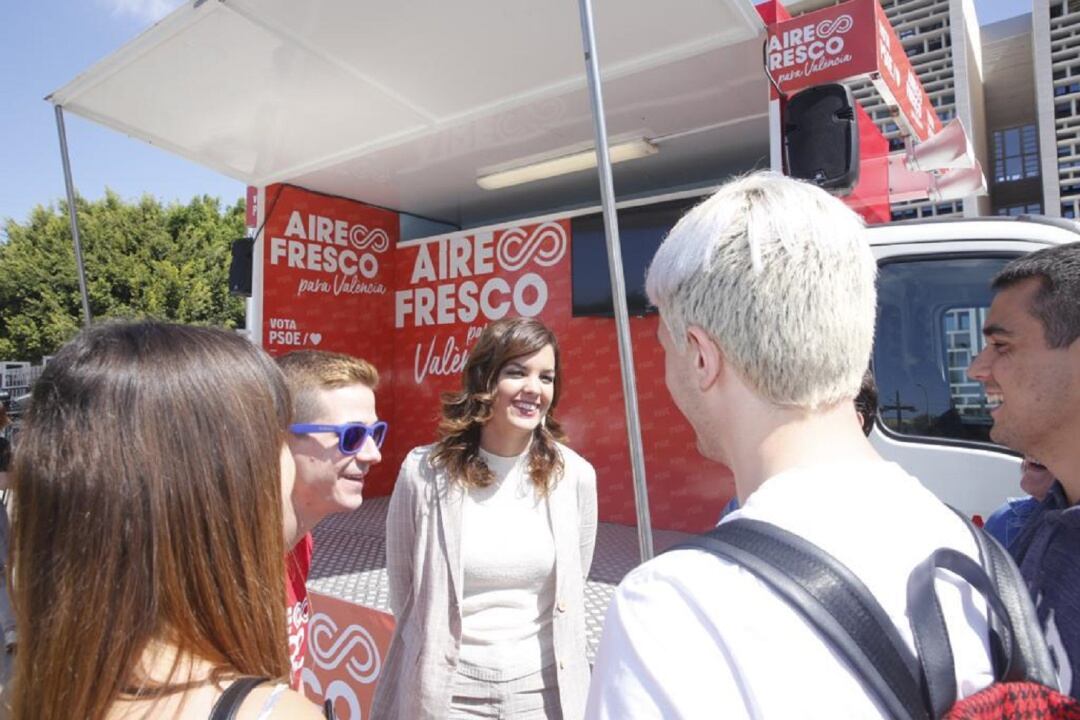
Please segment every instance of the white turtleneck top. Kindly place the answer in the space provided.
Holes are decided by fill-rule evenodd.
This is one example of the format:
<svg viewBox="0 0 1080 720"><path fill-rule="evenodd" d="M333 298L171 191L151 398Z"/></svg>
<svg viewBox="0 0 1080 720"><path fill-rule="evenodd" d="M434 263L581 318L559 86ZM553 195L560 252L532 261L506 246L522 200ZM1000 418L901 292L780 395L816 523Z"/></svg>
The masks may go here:
<svg viewBox="0 0 1080 720"><path fill-rule="evenodd" d="M540 495L529 478L527 453L514 457L502 457L480 450L480 454L495 478L494 483L486 488L470 489L464 499L461 542L463 579L462 630L459 672L474 678L499 681L511 680L540 670L555 661L551 626L555 592L555 551L546 498Z"/></svg>

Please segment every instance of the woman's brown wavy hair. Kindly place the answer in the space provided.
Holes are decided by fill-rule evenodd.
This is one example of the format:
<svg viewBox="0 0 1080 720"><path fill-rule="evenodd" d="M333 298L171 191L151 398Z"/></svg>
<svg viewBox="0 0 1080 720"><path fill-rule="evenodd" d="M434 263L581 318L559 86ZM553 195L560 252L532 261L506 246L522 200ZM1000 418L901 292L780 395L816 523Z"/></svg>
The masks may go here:
<svg viewBox="0 0 1080 720"><path fill-rule="evenodd" d="M514 359L533 354L550 345L555 357L555 377L552 400L542 423L535 429L529 451L529 474L535 486L546 496L563 472L563 460L556 443L566 438L555 415L560 395L562 381L559 349L556 337L543 323L533 318L508 318L493 322L485 327L472 350L463 373L463 389L459 392L442 395L442 415L438 430L440 437L432 454L432 463L465 488L486 487L494 481L493 475L479 454L481 429L491 418L494 393L500 372L505 364Z"/></svg>
<svg viewBox="0 0 1080 720"><path fill-rule="evenodd" d="M162 697L201 684L186 672L193 657L210 663L218 682L235 674L280 677L288 673L283 570L284 562L280 454L290 410L288 393L279 369L264 353L231 331L152 322L107 323L84 331L59 351L36 383L14 457L12 543L9 569L19 637L12 685L6 695L14 718L103 718L116 700ZM178 649L169 678L150 680L138 670L146 650L160 642Z"/></svg>

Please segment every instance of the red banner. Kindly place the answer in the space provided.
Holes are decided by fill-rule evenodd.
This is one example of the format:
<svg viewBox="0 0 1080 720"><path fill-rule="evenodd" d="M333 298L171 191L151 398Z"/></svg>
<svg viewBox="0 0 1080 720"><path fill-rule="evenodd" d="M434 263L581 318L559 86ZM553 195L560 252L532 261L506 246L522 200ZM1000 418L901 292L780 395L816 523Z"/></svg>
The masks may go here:
<svg viewBox="0 0 1080 720"><path fill-rule="evenodd" d="M852 0L768 26L766 45L767 70L779 91L786 96L812 86L855 79L864 76L870 79L886 104L896 108L898 123L921 142L941 129L941 123L884 11L876 0Z"/></svg>
<svg viewBox="0 0 1080 720"><path fill-rule="evenodd" d="M767 70L782 94L788 95L811 86L841 81L876 71L877 65L874 25L874 0L856 0L812 12L769 26L766 43Z"/></svg>
<svg viewBox="0 0 1080 720"><path fill-rule="evenodd" d="M394 628L394 620L390 614L352 603L331 596L309 592L312 612L308 625L308 648L300 680L300 691L321 707L326 699L332 701L338 720L358 720L369 717L376 684L388 651Z"/></svg>
<svg viewBox="0 0 1080 720"><path fill-rule="evenodd" d="M392 324L393 249L398 239L398 214L345 199L314 194L291 186L267 187L268 216L263 235L263 335L265 348L274 355L300 349L319 349L360 354L379 367L388 365L391 356L388 342L371 342L386 335Z"/></svg>
<svg viewBox="0 0 1080 720"><path fill-rule="evenodd" d="M841 199L849 207L860 214L867 223L880 223L889 222L891 218L889 164L889 144L870 117L857 102L855 107L859 133L859 180L849 194Z"/></svg>
<svg viewBox="0 0 1080 720"><path fill-rule="evenodd" d="M876 0L870 0L875 10L878 63L878 71L871 78L875 87L885 103L898 109L897 121L919 141L924 141L942 129L941 122L887 16Z"/></svg>

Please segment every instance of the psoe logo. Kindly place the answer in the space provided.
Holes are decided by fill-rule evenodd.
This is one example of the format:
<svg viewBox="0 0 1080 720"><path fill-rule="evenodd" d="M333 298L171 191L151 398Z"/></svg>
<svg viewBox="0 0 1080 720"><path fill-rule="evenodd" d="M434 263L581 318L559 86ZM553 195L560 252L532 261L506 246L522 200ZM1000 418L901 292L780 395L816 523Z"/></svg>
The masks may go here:
<svg viewBox="0 0 1080 720"><path fill-rule="evenodd" d="M837 17L790 28L769 36L767 48L769 72L775 74L778 83L804 77L851 60L850 54L845 52L845 37L855 24L850 14L842 14Z"/></svg>
<svg viewBox="0 0 1080 720"><path fill-rule="evenodd" d="M373 279L378 274L379 264L376 253L383 253L390 248L390 239L386 231L380 228L371 228L359 223L350 225L348 222L314 214L304 214L295 209L290 216L283 237L270 237L270 261L272 265L284 264L290 268L310 270L335 275L354 276L358 274L367 279Z"/></svg>

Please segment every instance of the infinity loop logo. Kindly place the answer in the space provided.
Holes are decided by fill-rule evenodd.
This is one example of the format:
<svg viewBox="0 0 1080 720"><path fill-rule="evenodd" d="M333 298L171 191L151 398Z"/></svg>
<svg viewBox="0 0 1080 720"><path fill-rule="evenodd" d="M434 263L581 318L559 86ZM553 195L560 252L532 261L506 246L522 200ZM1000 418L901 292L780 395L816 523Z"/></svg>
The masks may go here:
<svg viewBox="0 0 1080 720"><path fill-rule="evenodd" d="M361 224L356 224L351 227L349 237L349 241L354 248L362 251L370 248L372 251L381 253L385 251L389 248L390 242L388 235L385 231L380 228L370 230L365 226Z"/></svg>
<svg viewBox="0 0 1080 720"><path fill-rule="evenodd" d="M845 14L831 20L827 19L823 20L816 25L816 33L819 38L827 38L832 35L847 33L853 26L853 21L850 15Z"/></svg>
<svg viewBox="0 0 1080 720"><path fill-rule="evenodd" d="M553 266L562 258L566 250L567 240L563 226L550 222L538 226L527 236L522 228L513 228L506 231L498 241L496 252L499 263L506 271L511 272L519 270L531 260L543 267Z"/></svg>
<svg viewBox="0 0 1080 720"><path fill-rule="evenodd" d="M319 667L328 670L335 669L344 662L347 673L357 682L368 684L376 680L382 667L377 645L368 631L358 624L349 625L339 636L339 629L334 620L324 613L316 613L309 622L309 645L313 659Z"/></svg>

